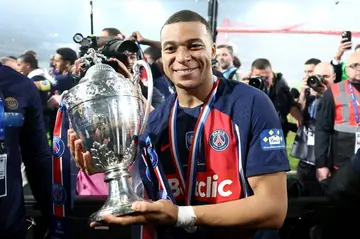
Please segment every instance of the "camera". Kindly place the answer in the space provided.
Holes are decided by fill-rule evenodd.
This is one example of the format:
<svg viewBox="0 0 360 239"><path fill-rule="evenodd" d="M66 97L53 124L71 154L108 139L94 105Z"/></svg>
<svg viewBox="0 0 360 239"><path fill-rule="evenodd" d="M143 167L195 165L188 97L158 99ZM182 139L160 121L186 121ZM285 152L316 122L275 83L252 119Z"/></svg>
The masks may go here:
<svg viewBox="0 0 360 239"><path fill-rule="evenodd" d="M310 76L307 81L307 84L310 88L315 89L321 87L322 87L322 86L325 82L323 77L319 75L312 75L314 76Z"/></svg>
<svg viewBox="0 0 360 239"><path fill-rule="evenodd" d="M267 91L266 83L266 79L264 77L260 76L254 76L256 77L247 78L246 80L250 81L249 82L248 84L266 93Z"/></svg>
<svg viewBox="0 0 360 239"><path fill-rule="evenodd" d="M129 64L127 58L127 52L137 52L139 49L138 45L135 42L111 37L107 37L91 36L85 37L80 33L76 33L73 38L73 42L80 44L79 53L79 57L83 57L87 53L90 48L94 49L98 53L104 56L102 63L110 65L114 70L118 72L119 68L118 64L116 62L108 61L109 58L115 58L122 62L127 68ZM84 59L84 63L82 70L82 77L86 73L87 69L89 69L94 63Z"/></svg>

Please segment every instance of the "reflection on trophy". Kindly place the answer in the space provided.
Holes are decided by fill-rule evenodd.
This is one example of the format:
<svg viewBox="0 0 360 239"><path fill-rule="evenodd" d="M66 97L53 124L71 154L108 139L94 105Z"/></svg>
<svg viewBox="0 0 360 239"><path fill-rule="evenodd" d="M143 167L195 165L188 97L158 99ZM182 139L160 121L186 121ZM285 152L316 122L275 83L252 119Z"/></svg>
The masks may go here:
<svg viewBox="0 0 360 239"><path fill-rule="evenodd" d="M88 70L85 75L76 86L69 90L63 97L68 109L70 124L76 133L78 138L82 140L84 150L91 152L91 160L93 165L98 171L106 174L105 180L109 185L109 195L103 207L97 212L90 216L90 221L103 221L102 216L106 214L111 214L117 216L128 214L132 212L131 206L133 202L144 200L135 194L129 181L130 173L129 168L134 161L137 153L138 136L142 134L145 127L150 110L153 90L153 82L150 69L147 63L143 61L136 62L134 66L134 79L128 79L120 77L111 66L102 63L102 57L91 48L86 56L87 59L91 58L94 64ZM148 80L148 94L146 106L138 83L139 79L139 69L142 65L147 72Z"/></svg>

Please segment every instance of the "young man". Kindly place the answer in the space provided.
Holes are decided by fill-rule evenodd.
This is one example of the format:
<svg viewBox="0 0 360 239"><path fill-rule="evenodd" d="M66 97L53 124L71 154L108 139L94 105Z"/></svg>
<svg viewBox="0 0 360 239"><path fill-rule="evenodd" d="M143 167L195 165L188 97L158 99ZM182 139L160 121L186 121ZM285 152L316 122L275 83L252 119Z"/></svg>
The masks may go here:
<svg viewBox="0 0 360 239"><path fill-rule="evenodd" d="M165 103L152 111L144 135L148 152L152 156L146 155L151 162L163 177L154 177L154 169L146 167L145 161L139 158L139 171L148 196L155 202L135 202L132 208L139 213L121 217L105 216L104 220L109 223L124 225L137 224L154 224L158 238L278 238L275 231L261 231L261 229L276 229L282 226L287 210L286 171L290 169L285 150L285 143L279 121L273 105L265 94L254 88L235 81L218 79L212 75L211 61L216 56L216 47L211 38L211 31L205 19L194 12L185 10L176 13L169 18L161 30L162 55L165 73L175 85L177 94L172 95ZM76 140L76 135L70 131L70 149L74 153L78 164L89 173L93 172L91 165L89 152L81 153L81 140Z"/></svg>

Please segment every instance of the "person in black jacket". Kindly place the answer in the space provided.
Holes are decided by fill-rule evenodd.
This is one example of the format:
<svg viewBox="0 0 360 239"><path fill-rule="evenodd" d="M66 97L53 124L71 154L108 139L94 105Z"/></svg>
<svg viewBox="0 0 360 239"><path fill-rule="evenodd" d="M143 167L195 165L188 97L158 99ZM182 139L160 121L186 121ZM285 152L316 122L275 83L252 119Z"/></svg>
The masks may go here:
<svg viewBox="0 0 360 239"><path fill-rule="evenodd" d="M0 92L2 93L5 104L5 112L15 112L22 113L24 117L24 122L22 128L5 128L5 144L7 151L7 162L5 174L6 178L7 193L0 196L0 238L5 239L21 239L25 238L27 228L26 226L21 172L20 167L22 161L24 162L26 169L28 181L31 187L33 194L41 207L44 216L48 216L51 202L51 156L45 131L43 116L42 105L38 91L33 82L25 76L20 74L11 68L0 64Z"/></svg>

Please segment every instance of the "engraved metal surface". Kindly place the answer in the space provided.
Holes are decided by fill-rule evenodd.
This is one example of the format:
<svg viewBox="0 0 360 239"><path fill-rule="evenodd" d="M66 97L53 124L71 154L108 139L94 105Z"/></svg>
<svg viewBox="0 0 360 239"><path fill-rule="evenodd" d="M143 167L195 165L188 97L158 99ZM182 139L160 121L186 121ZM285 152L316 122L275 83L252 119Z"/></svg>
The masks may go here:
<svg viewBox="0 0 360 239"><path fill-rule="evenodd" d="M105 181L109 183L109 193L108 198L103 207L96 212L90 217L90 221L102 221L102 216L106 214L111 214L117 216L127 214L132 212L131 205L132 203L143 199L136 195L129 180L131 175L128 170L134 161L136 156L137 150L138 136L141 135L145 127L150 110L153 91L153 82L150 67L145 61L139 61L134 64L134 70L135 74L134 79L127 79L120 76L111 66L101 63L102 56L91 49L90 48L85 58L96 64L89 68L84 77L77 85L64 94L63 99L67 107L69 118L69 123L76 133L78 138L82 140L83 150L91 152L91 161L98 173L103 172L106 174ZM140 65L144 67L147 73L148 79L148 94L146 103L142 95L138 82Z"/></svg>

